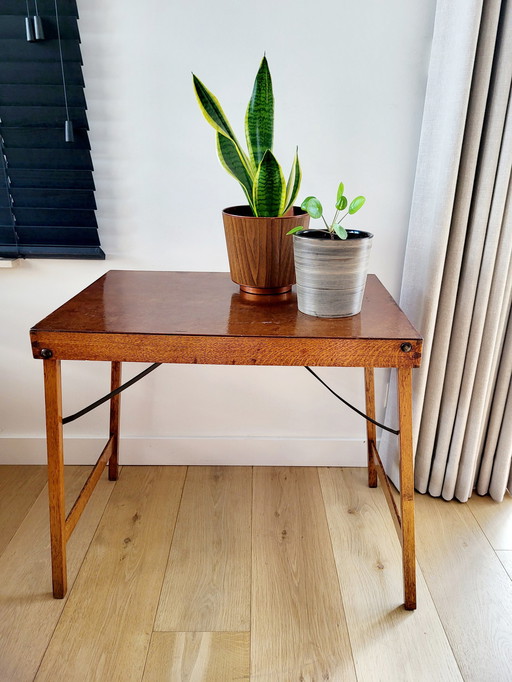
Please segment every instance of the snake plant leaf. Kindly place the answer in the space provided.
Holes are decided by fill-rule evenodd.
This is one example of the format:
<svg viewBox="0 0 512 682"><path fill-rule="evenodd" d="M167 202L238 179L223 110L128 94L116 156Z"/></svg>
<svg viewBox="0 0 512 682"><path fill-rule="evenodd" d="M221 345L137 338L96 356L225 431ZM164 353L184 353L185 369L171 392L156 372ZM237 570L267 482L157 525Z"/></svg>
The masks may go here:
<svg viewBox="0 0 512 682"><path fill-rule="evenodd" d="M333 222L332 227L334 231L341 240L346 240L348 236L347 232L343 226L338 223L334 223Z"/></svg>
<svg viewBox="0 0 512 682"><path fill-rule="evenodd" d="M366 200L364 196L357 196L350 204L349 209L348 211L351 215L357 212L364 204Z"/></svg>
<svg viewBox="0 0 512 682"><path fill-rule="evenodd" d="M272 151L273 141L274 101L271 76L265 55L260 65L253 87L252 95L247 108L245 120L245 133L250 159L256 169L268 148Z"/></svg>
<svg viewBox="0 0 512 682"><path fill-rule="evenodd" d="M216 96L208 90L200 80L193 74L193 81L196 97L203 115L209 124L219 133L232 140L238 150L241 159L248 172L252 176L254 171L251 167L247 156L237 140L226 116Z"/></svg>
<svg viewBox="0 0 512 682"><path fill-rule="evenodd" d="M302 202L301 207L304 210L313 218L318 218L322 217L323 213L323 208L321 202L317 198L313 196L309 196Z"/></svg>
<svg viewBox="0 0 512 682"><path fill-rule="evenodd" d="M254 211L252 197L253 181L246 168L240 155L239 150L235 143L224 135L217 133L217 150L219 159L224 168L240 183L249 202Z"/></svg>
<svg viewBox="0 0 512 682"><path fill-rule="evenodd" d="M346 197L347 196L341 195L337 200L336 205L336 209L340 211L345 209L347 207L348 201Z"/></svg>
<svg viewBox="0 0 512 682"><path fill-rule="evenodd" d="M341 198L344 194L344 183L342 182L340 182L337 192L337 202L339 202Z"/></svg>
<svg viewBox="0 0 512 682"><path fill-rule="evenodd" d="M235 135L228 121L216 96L208 90L200 80L192 73L195 92L201 110L206 120L219 132L234 140Z"/></svg>
<svg viewBox="0 0 512 682"><path fill-rule="evenodd" d="M256 216L266 216L268 217L281 215L284 209L286 193L286 184L282 170L279 164L271 151L267 149L258 167L254 181L253 188L253 202Z"/></svg>
<svg viewBox="0 0 512 682"><path fill-rule="evenodd" d="M286 193L284 213L292 206L298 193L300 187L302 176L302 172L299 161L298 154L298 150L297 148L288 180L286 188Z"/></svg>

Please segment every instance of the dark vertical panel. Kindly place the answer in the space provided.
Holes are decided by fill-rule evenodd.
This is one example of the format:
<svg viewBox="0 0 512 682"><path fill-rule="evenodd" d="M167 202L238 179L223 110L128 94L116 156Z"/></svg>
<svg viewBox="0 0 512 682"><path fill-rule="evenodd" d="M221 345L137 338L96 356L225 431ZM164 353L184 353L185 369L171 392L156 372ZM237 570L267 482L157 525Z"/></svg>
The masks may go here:
<svg viewBox="0 0 512 682"><path fill-rule="evenodd" d="M25 30L26 3L21 0L0 0L0 139L2 155L0 170L0 256L12 256L64 258L105 258L99 242L95 209L93 170L89 141L78 23L78 9L75 0L58 0L59 24L57 28L54 0L38 0L38 8L44 30L45 40L27 42ZM74 142L66 142L64 135L64 125L68 115L73 124ZM62 75L63 70L66 83L65 90ZM58 38L59 30L61 38L60 51Z"/></svg>

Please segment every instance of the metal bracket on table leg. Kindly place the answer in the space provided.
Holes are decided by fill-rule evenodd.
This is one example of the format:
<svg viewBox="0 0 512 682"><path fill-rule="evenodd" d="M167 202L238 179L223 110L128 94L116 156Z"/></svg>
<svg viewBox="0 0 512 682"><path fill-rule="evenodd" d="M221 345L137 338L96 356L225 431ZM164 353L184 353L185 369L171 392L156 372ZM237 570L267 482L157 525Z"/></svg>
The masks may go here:
<svg viewBox="0 0 512 682"><path fill-rule="evenodd" d="M62 423L63 425L71 422L86 414L102 404L106 402L143 378L163 363L154 363L134 377L106 395L78 412L62 419Z"/></svg>

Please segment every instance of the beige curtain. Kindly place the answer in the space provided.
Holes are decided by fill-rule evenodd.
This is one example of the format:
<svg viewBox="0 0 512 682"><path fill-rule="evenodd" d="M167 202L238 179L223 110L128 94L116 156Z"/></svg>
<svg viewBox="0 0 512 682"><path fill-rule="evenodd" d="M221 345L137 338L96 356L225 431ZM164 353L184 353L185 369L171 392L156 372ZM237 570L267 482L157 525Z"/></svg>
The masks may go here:
<svg viewBox="0 0 512 682"><path fill-rule="evenodd" d="M512 0L438 0L433 42L400 303L426 340L423 366L415 375L414 396L416 453L416 486L419 491L466 502L476 485L478 492L501 501L508 486L512 490L511 461L512 457L511 332L512 262L512 107L510 103L512 75ZM380 444L391 477L396 479L397 447L385 433ZM395 408L388 409L386 421L395 421Z"/></svg>

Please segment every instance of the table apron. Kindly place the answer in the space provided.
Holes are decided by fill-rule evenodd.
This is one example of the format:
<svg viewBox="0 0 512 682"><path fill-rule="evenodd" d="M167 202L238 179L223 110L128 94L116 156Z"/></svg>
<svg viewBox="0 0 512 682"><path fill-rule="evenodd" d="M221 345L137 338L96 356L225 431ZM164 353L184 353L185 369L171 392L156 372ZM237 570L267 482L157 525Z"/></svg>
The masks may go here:
<svg viewBox="0 0 512 682"><path fill-rule="evenodd" d="M411 368L420 366L422 345L417 339L357 339L259 337L213 336L191 336L156 334L123 334L80 332L50 332L39 331L31 333L33 356L37 358L52 358L58 360L79 360L133 362L153 362L185 364L240 365L280 366L395 367Z"/></svg>

